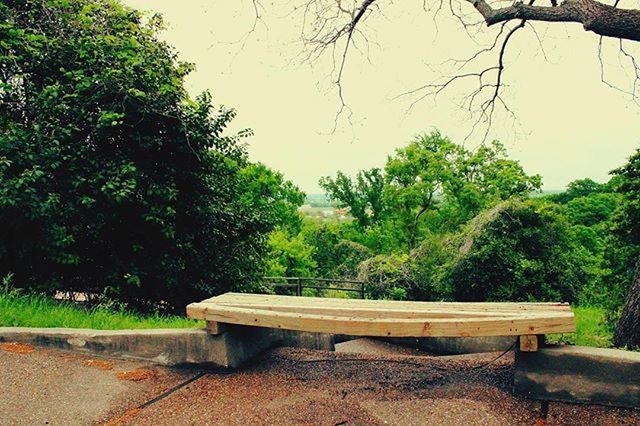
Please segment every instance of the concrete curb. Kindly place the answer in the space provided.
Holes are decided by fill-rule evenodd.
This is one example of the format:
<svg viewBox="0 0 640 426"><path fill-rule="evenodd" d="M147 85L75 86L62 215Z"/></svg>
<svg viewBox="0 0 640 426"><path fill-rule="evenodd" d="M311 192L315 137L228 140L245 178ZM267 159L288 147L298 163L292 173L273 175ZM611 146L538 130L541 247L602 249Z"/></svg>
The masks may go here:
<svg viewBox="0 0 640 426"><path fill-rule="evenodd" d="M304 333L255 327L230 326L227 331L219 335L212 336L204 329L154 329L132 330L106 330L46 328L0 327L0 341L10 341L30 344L43 347L51 347L112 356L120 358L143 360L169 366L192 365L209 365L236 368L265 350L278 346L288 346L330 350L334 349L333 336L315 333Z"/></svg>
<svg viewBox="0 0 640 426"><path fill-rule="evenodd" d="M529 398L545 400L552 400L579 403L592 403L640 409L640 353L627 351L576 346L552 346L533 352L516 352L514 392Z"/></svg>

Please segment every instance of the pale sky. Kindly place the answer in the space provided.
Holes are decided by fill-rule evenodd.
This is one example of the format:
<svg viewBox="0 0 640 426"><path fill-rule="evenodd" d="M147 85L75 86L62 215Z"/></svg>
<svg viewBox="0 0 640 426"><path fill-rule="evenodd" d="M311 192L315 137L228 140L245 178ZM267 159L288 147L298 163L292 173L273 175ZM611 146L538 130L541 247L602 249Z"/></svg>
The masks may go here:
<svg viewBox="0 0 640 426"><path fill-rule="evenodd" d="M382 165L394 149L407 143L415 134L437 128L455 141L462 142L469 129L470 120L461 113L456 103L469 86L420 102L407 112L410 101L397 95L432 81L440 75L433 67L450 58L464 58L479 48L444 12L436 28L431 16L421 11L422 2L394 2L382 15L368 21L367 34L372 42L368 58L354 50L348 59L343 81L345 100L354 112L352 125L342 120L336 132L329 134L340 104L335 89L328 77L329 60L321 61L310 66L296 61L300 23L296 16L287 15L286 0L265 1L265 27L260 24L244 45L235 42L252 26L251 0L123 0L126 4L144 10L161 12L170 26L162 37L178 51L181 60L195 63L197 69L186 82L192 96L208 89L213 94L214 102L238 109L233 129L250 127L256 134L247 140L250 157L278 170L308 193L321 192L317 184L320 176L333 175L339 170L352 174L358 170ZM544 47L544 55L533 31L524 29L515 35L507 55L506 82L509 86L504 97L519 119L516 125L504 114L499 115L491 136L505 143L512 158L518 159L528 172L542 174L545 189L560 189L574 179L588 177L601 181L608 180L608 171L623 164L640 144L640 107L600 81L600 66L597 58L598 38L576 25L538 25L538 35ZM625 69L620 67L615 45L609 42L606 73L617 81L625 81ZM480 134L465 142L468 147L475 147L481 138Z"/></svg>

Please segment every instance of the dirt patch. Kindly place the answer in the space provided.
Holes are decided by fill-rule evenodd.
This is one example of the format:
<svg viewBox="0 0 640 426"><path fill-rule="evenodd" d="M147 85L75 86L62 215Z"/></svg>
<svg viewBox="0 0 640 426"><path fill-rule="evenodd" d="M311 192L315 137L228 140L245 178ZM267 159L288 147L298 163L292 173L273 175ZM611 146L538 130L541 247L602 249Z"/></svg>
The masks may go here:
<svg viewBox="0 0 640 426"><path fill-rule="evenodd" d="M98 369L107 371L108 370L112 370L114 367L114 363L109 361L102 360L90 359L91 360L86 360L84 363L86 366L98 368Z"/></svg>
<svg viewBox="0 0 640 426"><path fill-rule="evenodd" d="M156 371L149 369L135 369L137 370L125 371L116 373L116 377L121 380L128 381L140 381L152 378L156 376Z"/></svg>
<svg viewBox="0 0 640 426"><path fill-rule="evenodd" d="M35 348L29 344L25 344L14 342L4 343L0 344L0 349L1 349L7 352L26 355L35 352Z"/></svg>
<svg viewBox="0 0 640 426"><path fill-rule="evenodd" d="M418 349L405 347L386 342L368 338L360 338L336 344L335 347L335 352L340 353L354 353L377 356L396 356L400 355L407 356L428 356L433 355Z"/></svg>

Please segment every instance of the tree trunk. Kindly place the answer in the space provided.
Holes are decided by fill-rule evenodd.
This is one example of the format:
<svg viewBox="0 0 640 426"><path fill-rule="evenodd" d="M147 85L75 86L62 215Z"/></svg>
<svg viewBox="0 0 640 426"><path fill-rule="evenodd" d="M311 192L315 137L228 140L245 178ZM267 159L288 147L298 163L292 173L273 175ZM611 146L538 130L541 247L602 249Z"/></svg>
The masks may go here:
<svg viewBox="0 0 640 426"><path fill-rule="evenodd" d="M613 341L614 345L620 347L640 347L640 255L636 263L634 276L628 293L627 300L615 330Z"/></svg>

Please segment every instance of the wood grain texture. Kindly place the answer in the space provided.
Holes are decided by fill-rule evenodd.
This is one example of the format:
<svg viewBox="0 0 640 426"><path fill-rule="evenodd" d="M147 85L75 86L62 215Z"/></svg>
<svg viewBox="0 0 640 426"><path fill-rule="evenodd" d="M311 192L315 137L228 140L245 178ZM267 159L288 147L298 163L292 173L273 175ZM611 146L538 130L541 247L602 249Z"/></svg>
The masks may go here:
<svg viewBox="0 0 640 426"><path fill-rule="evenodd" d="M187 316L219 324L227 323L313 332L367 336L418 337L452 337L526 335L575 332L575 322L573 312L568 304L554 303L474 303L452 302L410 302L321 298L228 293L197 303L190 304L187 308Z"/></svg>

